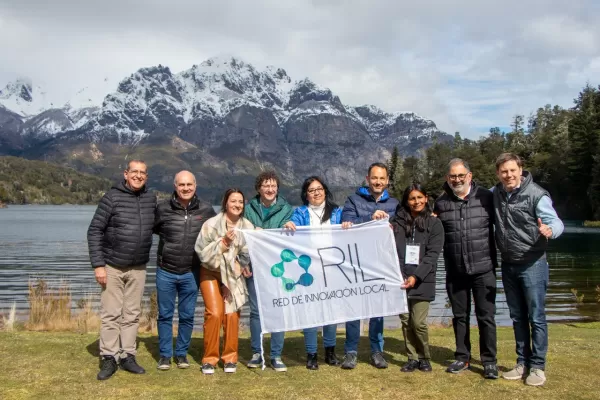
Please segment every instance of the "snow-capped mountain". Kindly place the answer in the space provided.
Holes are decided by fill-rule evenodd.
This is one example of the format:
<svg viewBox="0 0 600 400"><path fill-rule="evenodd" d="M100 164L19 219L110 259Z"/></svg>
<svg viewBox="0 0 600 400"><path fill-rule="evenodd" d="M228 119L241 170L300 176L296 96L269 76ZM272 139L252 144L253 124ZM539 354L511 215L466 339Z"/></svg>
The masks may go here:
<svg viewBox="0 0 600 400"><path fill-rule="evenodd" d="M361 179L368 163L384 160L396 145L403 154L412 154L436 138L444 140L451 138L439 131L433 122L410 112L389 113L370 105L355 107L347 106L330 90L319 86L307 78L295 81L282 68L268 67L261 70L236 58L213 58L174 75L168 67L160 65L141 69L121 81L115 89L106 93L101 104L87 93L100 91L83 89L59 106L48 102L49 95L26 79L11 83L0 94L0 152L15 152L17 132L27 153L54 157L69 164L80 165L74 159L88 156L93 143L94 160L99 160L98 152L115 152L119 147L128 146L139 151L164 146L175 148L184 160L177 165L193 164L192 160L209 171L205 176L252 174L256 169L277 168L289 182L296 182L311 173L323 174L334 184L345 184ZM71 151L74 146L85 150Z"/></svg>

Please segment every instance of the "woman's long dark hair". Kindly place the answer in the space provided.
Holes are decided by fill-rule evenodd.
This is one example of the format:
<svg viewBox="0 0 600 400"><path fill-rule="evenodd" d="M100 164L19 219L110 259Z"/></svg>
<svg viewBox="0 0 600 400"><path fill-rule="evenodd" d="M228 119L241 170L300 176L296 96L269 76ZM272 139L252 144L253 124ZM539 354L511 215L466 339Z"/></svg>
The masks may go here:
<svg viewBox="0 0 600 400"><path fill-rule="evenodd" d="M243 206L241 216L242 217L244 216L245 206L246 201L243 192L238 188L229 188L225 193L222 200L221 208L221 212L225 214L226 212L228 199L232 194L237 193L241 194L243 199Z"/></svg>
<svg viewBox="0 0 600 400"><path fill-rule="evenodd" d="M408 204L408 200L409 196L412 191L417 191L428 197L427 191L419 183L415 182L408 186L404 191L401 204L399 205L396 213L396 217L399 221L400 225L404 226L408 238L412 233L413 225L420 231L424 231L426 219L431 216L432 210L428 200L423 210L415 217L412 216L411 210Z"/></svg>
<svg viewBox="0 0 600 400"><path fill-rule="evenodd" d="M339 206L333 202L333 195L328 188L323 179L317 176L311 176L306 178L302 185L301 192L301 199L303 204L308 206L309 204L307 197L308 188L314 181L318 181L322 186L324 190L325 200L325 206L321 222L325 222L330 219L333 211L333 210Z"/></svg>

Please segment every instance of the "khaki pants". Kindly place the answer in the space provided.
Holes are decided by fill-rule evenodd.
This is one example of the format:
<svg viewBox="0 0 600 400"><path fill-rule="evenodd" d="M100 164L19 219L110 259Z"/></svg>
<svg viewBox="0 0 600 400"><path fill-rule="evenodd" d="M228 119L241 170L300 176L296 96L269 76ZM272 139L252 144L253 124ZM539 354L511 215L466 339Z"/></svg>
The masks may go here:
<svg viewBox="0 0 600 400"><path fill-rule="evenodd" d="M101 356L112 356L116 358L120 352L136 355L136 341L141 311L141 302L144 290L146 274L146 265L142 265L123 268L117 268L106 265L107 282L101 293L101 323L99 347Z"/></svg>
<svg viewBox="0 0 600 400"><path fill-rule="evenodd" d="M428 340L428 332L427 319L430 303L429 301L425 301L408 299L408 314L401 314L400 317L402 324L402 329L409 361L410 360L430 360L430 352Z"/></svg>

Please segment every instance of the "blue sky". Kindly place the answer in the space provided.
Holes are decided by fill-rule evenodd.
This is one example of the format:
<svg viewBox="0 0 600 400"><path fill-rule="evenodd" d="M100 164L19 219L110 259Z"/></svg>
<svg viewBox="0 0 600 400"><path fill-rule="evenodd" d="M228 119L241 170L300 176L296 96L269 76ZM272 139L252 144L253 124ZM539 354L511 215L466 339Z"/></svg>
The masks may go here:
<svg viewBox="0 0 600 400"><path fill-rule="evenodd" d="M214 56L234 55L259 67L273 65L284 68L293 79L308 77L320 85L331 88L347 105L374 104L388 111L413 111L436 122L438 127L450 133L460 131L463 137L476 138L495 126L506 127L515 113L526 115L547 103L570 107L579 90L587 83L600 85L600 0L504 0L500 2L476 0L366 1L351 0L307 1L270 0L231 0L213 1L105 0L101 2L76 0L0 0L0 86L19 76L27 76L53 92L73 92L85 86L102 88L105 78L115 89L120 80L142 67L163 64L178 72Z"/></svg>

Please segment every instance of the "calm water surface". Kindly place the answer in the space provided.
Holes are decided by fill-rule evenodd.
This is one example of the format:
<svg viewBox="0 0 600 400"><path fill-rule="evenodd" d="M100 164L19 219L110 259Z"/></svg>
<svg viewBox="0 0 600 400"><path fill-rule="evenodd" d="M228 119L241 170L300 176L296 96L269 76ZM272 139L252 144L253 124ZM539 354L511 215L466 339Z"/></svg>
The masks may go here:
<svg viewBox="0 0 600 400"><path fill-rule="evenodd" d="M6 313L14 301L19 311L25 313L28 308L27 295L28 281L41 277L53 285L65 280L70 285L74 303L81 297L89 295L98 302L100 290L89 263L86 238L87 229L95 210L95 206L12 206L0 210L0 313ZM548 256L550 267L550 283L547 300L547 313L550 321L577 321L600 320L600 306L595 300L595 288L600 282L600 229L580 229L568 226L566 231L559 239L551 241ZM436 301L432 303L430 322L446 322L452 312L446 305L443 258L438 265ZM511 325L508 313L499 272L498 276L497 321L499 325ZM148 268L145 300L155 289L156 236ZM572 287L584 294L583 303L578 305L571 291ZM203 308L200 301L196 310L196 326L201 326ZM386 318L387 326L398 326L398 318ZM247 308L242 313L244 320L248 315Z"/></svg>

